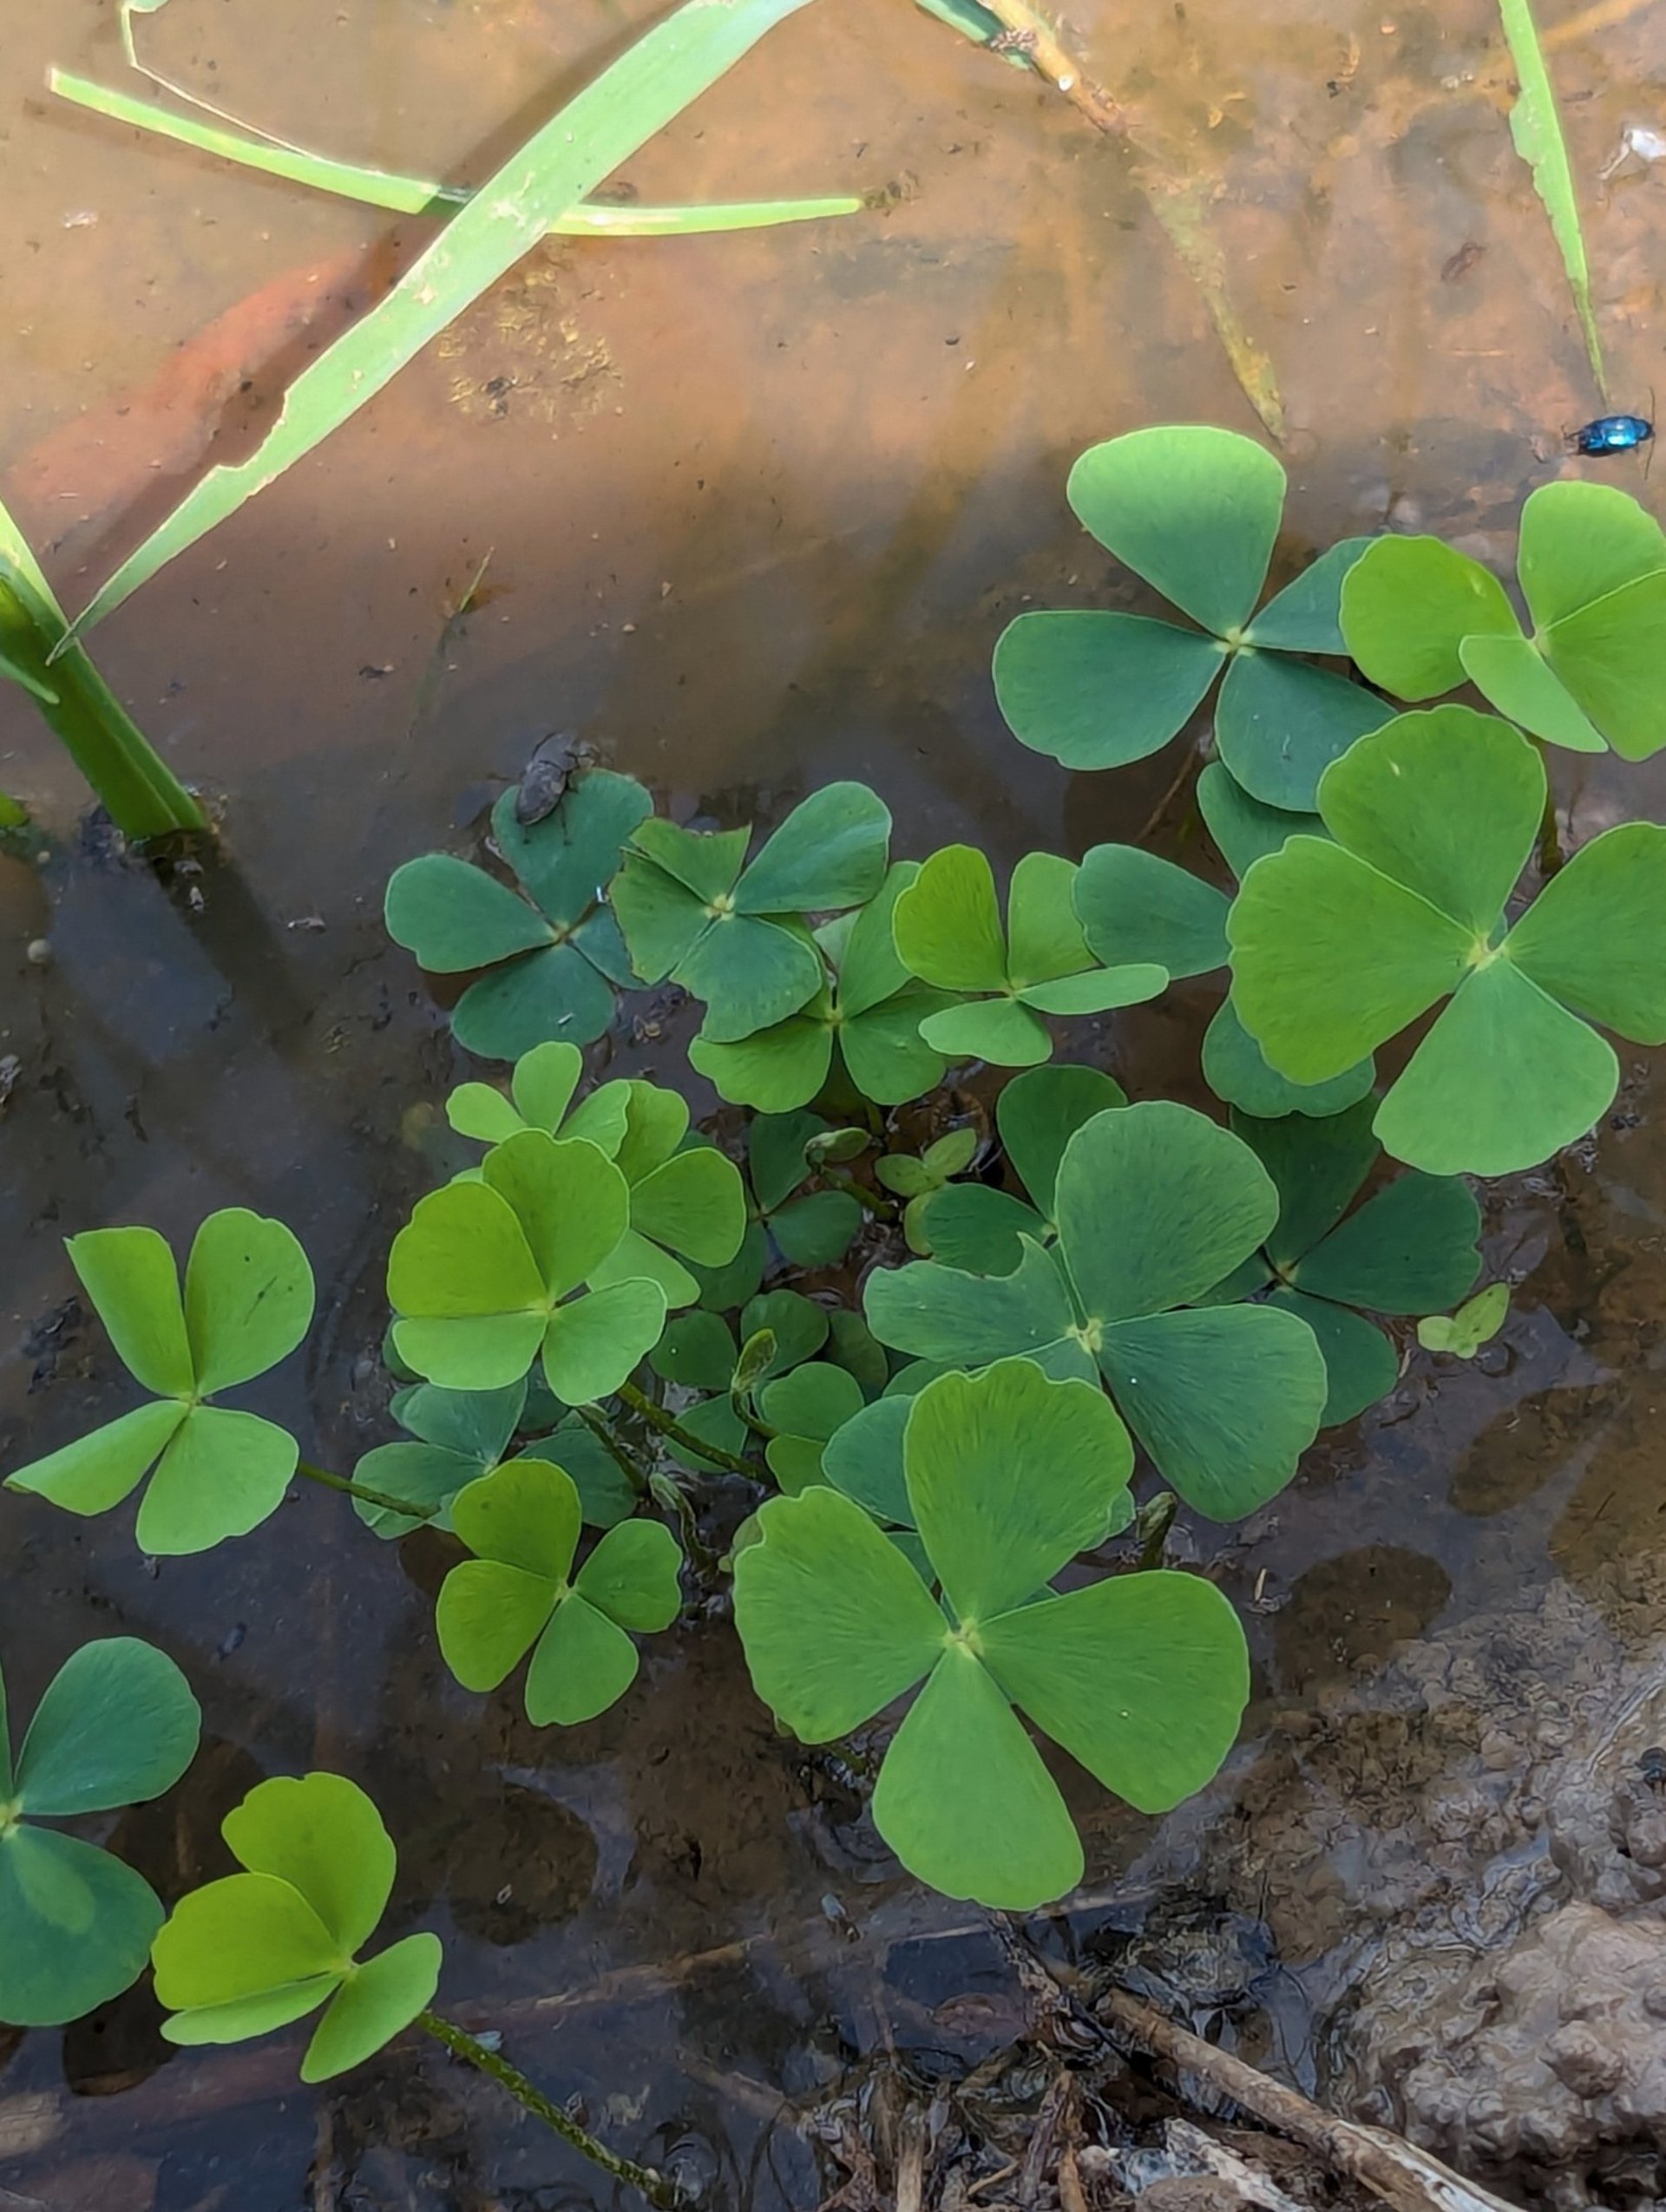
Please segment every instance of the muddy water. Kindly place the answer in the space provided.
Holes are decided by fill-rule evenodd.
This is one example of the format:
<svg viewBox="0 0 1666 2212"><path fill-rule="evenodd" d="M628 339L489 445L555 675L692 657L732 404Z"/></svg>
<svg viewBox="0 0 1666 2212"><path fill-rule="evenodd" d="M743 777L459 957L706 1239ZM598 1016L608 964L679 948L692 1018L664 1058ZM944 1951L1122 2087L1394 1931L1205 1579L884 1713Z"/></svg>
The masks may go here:
<svg viewBox="0 0 1666 2212"><path fill-rule="evenodd" d="M377 919L387 872L415 850L469 847L487 802L549 729L579 730L672 802L766 818L835 772L871 779L896 811L904 852L971 834L1002 858L1138 834L1178 757L1090 781L1020 754L994 711L988 650L1018 606L1102 599L1107 567L1064 508L1067 461L1092 439L1161 418L1255 425L1204 301L1152 210L1199 213L1229 306L1276 375L1293 481L1288 554L1391 521L1502 554L1522 493L1555 471L1561 429L1597 410L1551 244L1502 121L1509 73L1485 0L1433 8L1322 0L1072 12L1092 69L1129 106L1140 152L1125 156L1046 89L895 0L826 0L787 25L626 173L643 200L889 188L887 208L843 224L730 239L571 245L535 256L328 446L133 600L96 637L102 664L180 771L225 802L223 858L159 877L116 854L16 692L0 697L0 786L28 795L43 828L37 867L0 858L0 1052L17 1061L0 1128L0 1454L33 1456L123 1404L59 1242L94 1222L148 1220L182 1240L209 1207L244 1202L290 1221L314 1259L323 1317L307 1356L248 1395L338 1465L384 1435L374 1358L385 1242L431 1168L436 1103L459 1071L440 1016ZM813 2202L810 2163L780 2113L875 2051L961 2053L1000 2027L1003 1979L968 1915L918 1895L751 1699L726 1623L693 1621L653 1645L638 1692L591 1727L545 1737L449 1683L430 1639L436 1554L377 1549L321 1493L294 1501L258 1541L148 1568L119 1529L7 1503L0 1640L20 1707L89 1632L143 1633L186 1665L208 1715L204 1756L167 1811L133 1816L121 1840L167 1893L212 1865L216 1820L259 1773L337 1764L375 1790L403 1851L395 1917L446 1934L445 1999L633 2150L748 2205ZM1301 1483L1243 1533L1189 1539L1249 1610L1260 1672L1246 1743L1208 1797L1158 1827L1082 1798L1094 1864L1066 1943L1178 1893L1264 1914L1281 1962L1270 2032L1299 2075L1343 2068L1324 2035L1382 1942L1385 1868L1446 1866L1445 1912L1500 1854L1543 1868L1542 1836L1484 1838L1462 1793L1527 1757L1481 1710L1511 1680L1586 1667L1600 1633L1615 1686L1658 1647L1653 1574L1666 1499L1654 1419L1665 1274L1659 1071L1637 1068L1594 1152L1489 1195L1488 1264L1523 1282L1504 1342L1470 1371L1414 1360L1394 1400L1314 1454ZM208 457L239 451L289 376L425 235L63 111L42 89L48 62L120 78L111 10L96 0L10 0L5 20L0 484L75 605ZM68 2032L15 2041L0 2071L0 2184L54 2207L164 2212L600 2202L590 2174L427 2052L403 2048L335 2091L298 2090L285 2048L168 2058L141 1995ZM275 132L415 173L476 179L642 16L587 0L178 0L145 29L155 65ZM1642 406L1656 381L1666 176L1597 178L1629 124L1666 121L1666 32L1652 10L1610 6L1559 26L1552 51L1583 192L1616 403ZM1207 996L1184 991L1092 1043L1138 1092L1192 1082ZM1576 835L1666 803L1666 773L1598 766L1565 779ZM1470 1720L1404 1754L1402 1646ZM623 1037L599 1057L679 1080L676 1042Z"/></svg>

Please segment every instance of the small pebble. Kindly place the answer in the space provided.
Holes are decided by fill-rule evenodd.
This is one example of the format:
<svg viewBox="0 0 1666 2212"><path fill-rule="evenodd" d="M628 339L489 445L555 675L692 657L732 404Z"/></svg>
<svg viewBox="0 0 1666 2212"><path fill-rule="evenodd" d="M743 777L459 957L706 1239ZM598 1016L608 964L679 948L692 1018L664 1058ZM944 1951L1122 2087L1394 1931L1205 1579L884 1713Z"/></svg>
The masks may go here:
<svg viewBox="0 0 1666 2212"><path fill-rule="evenodd" d="M30 964L39 967L44 967L51 965L54 956L53 947L47 939L38 938L27 943L25 957Z"/></svg>

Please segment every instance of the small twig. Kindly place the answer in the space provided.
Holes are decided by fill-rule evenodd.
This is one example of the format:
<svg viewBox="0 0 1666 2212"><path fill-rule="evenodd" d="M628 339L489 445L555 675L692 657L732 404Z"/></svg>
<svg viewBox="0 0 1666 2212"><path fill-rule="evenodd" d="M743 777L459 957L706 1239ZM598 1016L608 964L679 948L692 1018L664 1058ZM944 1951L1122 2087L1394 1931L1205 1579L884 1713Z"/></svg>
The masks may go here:
<svg viewBox="0 0 1666 2212"><path fill-rule="evenodd" d="M738 1474L755 1482L762 1479L760 1469L750 1462L698 1436L628 1380L618 1387L615 1396L659 1433L699 1459L724 1471Z"/></svg>
<svg viewBox="0 0 1666 2212"><path fill-rule="evenodd" d="M453 2056L493 2080L527 2111L616 2181L634 2189L661 2212L673 2212L680 2199L674 2185L659 2172L626 2158L608 2148L542 2092L517 2068L461 2027L429 2010L418 2014L417 2024Z"/></svg>
<svg viewBox="0 0 1666 2212"><path fill-rule="evenodd" d="M1101 87L1085 75L1046 20L1024 0L983 0L989 10L1004 24L1003 33L989 43L994 50L1021 53L1037 72L1072 101L1095 128L1108 135L1121 135L1128 128L1124 110Z"/></svg>
<svg viewBox="0 0 1666 2212"><path fill-rule="evenodd" d="M384 1510L394 1512L407 1519L426 1522L437 1517L440 1507L413 1503L377 1489L337 1475L301 1460L295 1469L297 1476Z"/></svg>
<svg viewBox="0 0 1666 2212"><path fill-rule="evenodd" d="M1213 2094L1228 2097L1261 2122L1302 2145L1332 2169L1361 2184L1396 2212L1517 2212L1505 2201L1460 2176L1435 2158L1389 2131L1352 2123L1328 2113L1298 2091L1269 2078L1242 2059L1180 2027L1151 2005L1125 1991L1112 1989L1099 1999L1095 2010L1120 2035L1204 2082Z"/></svg>

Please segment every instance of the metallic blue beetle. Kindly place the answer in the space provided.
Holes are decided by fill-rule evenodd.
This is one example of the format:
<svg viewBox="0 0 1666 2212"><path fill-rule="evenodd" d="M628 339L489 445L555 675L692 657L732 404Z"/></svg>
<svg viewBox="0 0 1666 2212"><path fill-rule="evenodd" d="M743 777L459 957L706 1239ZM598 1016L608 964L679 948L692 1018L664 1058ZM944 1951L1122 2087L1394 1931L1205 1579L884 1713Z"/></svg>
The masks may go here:
<svg viewBox="0 0 1666 2212"><path fill-rule="evenodd" d="M1571 448L1585 456L1600 457L1634 451L1652 440L1655 435L1653 423L1643 417L1621 414L1603 416L1591 421L1571 434Z"/></svg>

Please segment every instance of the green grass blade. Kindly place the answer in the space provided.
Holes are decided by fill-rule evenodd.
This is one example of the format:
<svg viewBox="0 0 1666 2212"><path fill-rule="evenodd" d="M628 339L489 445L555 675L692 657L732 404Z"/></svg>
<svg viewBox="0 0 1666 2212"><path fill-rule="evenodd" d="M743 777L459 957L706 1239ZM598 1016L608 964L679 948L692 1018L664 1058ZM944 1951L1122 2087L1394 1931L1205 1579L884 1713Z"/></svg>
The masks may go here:
<svg viewBox="0 0 1666 2212"><path fill-rule="evenodd" d="M278 418L256 452L244 462L212 469L102 589L73 627L79 635L326 438L521 258L548 228L740 60L769 29L808 3L808 0L685 0L686 4L642 37L514 154L456 216L389 294L300 375L286 393Z"/></svg>
<svg viewBox="0 0 1666 2212"><path fill-rule="evenodd" d="M200 808L150 746L80 645L68 641L67 620L23 534L3 504L0 502L0 672L28 690L122 834L136 840L206 827Z"/></svg>
<svg viewBox="0 0 1666 2212"><path fill-rule="evenodd" d="M1520 89L1511 114L1511 132L1518 153L1530 167L1536 192L1545 206L1573 296L1597 391L1606 404L1607 385L1601 344L1591 302L1588 260L1577 200L1572 170L1547 65L1529 0L1499 0L1500 16Z"/></svg>
<svg viewBox="0 0 1666 2212"><path fill-rule="evenodd" d="M469 189L397 174L298 150L159 108L154 103L56 68L47 76L52 93L88 110L272 176L391 212L419 215L449 216L475 196ZM566 209L548 227L556 235L675 236L731 232L853 214L865 204L858 195L836 195L809 199L751 201L703 206L580 205Z"/></svg>

